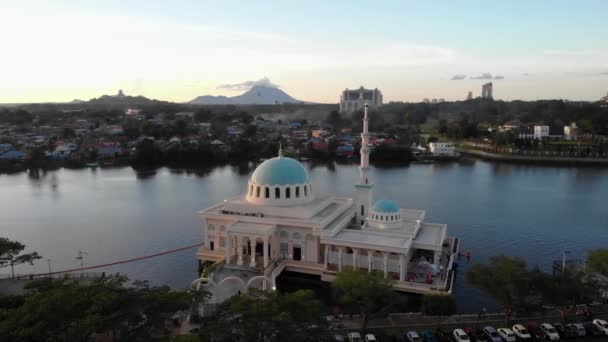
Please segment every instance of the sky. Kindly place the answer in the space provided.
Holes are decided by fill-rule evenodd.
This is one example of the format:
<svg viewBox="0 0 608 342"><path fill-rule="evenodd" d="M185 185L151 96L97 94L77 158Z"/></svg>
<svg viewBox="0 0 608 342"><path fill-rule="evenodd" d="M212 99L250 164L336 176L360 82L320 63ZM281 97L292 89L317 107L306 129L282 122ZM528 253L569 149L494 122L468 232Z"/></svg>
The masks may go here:
<svg viewBox="0 0 608 342"><path fill-rule="evenodd" d="M493 81L495 99L543 99L597 100L608 93L608 0L563 0L368 1L314 0L301 1L107 0L94 1L82 0L0 0L0 103L59 102L75 99L86 100L122 90L127 94L178 102L188 101L200 95L238 95L257 81L278 86L296 99L337 104L341 91L347 88L379 88L383 93L385 101L420 101L424 98L464 99L469 91L479 97L482 83Z"/></svg>

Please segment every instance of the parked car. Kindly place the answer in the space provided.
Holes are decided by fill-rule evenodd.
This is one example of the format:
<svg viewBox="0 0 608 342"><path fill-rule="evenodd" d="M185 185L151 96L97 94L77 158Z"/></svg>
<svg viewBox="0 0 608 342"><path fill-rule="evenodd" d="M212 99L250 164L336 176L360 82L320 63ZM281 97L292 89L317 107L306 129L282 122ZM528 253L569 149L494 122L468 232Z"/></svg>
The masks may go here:
<svg viewBox="0 0 608 342"><path fill-rule="evenodd" d="M545 334L546 339L553 341L558 341L560 338L560 336L556 329L550 324L548 323L542 323L540 326L540 330L542 330Z"/></svg>
<svg viewBox="0 0 608 342"><path fill-rule="evenodd" d="M427 330L426 331L422 331L420 335L421 335L422 339L423 342L436 342L436 339L434 335L431 331Z"/></svg>
<svg viewBox="0 0 608 342"><path fill-rule="evenodd" d="M350 332L346 335L348 335L349 342L363 342L363 340L359 332Z"/></svg>
<svg viewBox="0 0 608 342"><path fill-rule="evenodd" d="M571 328L560 323L554 323L553 325L554 327L557 331L561 338L566 339L572 339L577 337L577 332Z"/></svg>
<svg viewBox="0 0 608 342"><path fill-rule="evenodd" d="M474 333L475 339L478 342L492 342L485 334L483 330L484 329L479 328L477 329L476 329Z"/></svg>
<svg viewBox="0 0 608 342"><path fill-rule="evenodd" d="M598 319L594 319L592 322L593 326L595 326L598 330L603 332L606 335L608 335L608 322L604 321L606 320Z"/></svg>
<svg viewBox="0 0 608 342"><path fill-rule="evenodd" d="M483 331L485 335L487 338L486 340L489 342L502 342L501 338L498 334L494 327L490 326L487 326L483 328Z"/></svg>
<svg viewBox="0 0 608 342"><path fill-rule="evenodd" d="M604 334L604 332L600 330L591 322L586 322L582 324L584 324L586 331L589 336L603 336Z"/></svg>
<svg viewBox="0 0 608 342"><path fill-rule="evenodd" d="M452 342L451 338L449 333L447 333L440 329L437 329L435 333L436 340L439 342Z"/></svg>
<svg viewBox="0 0 608 342"><path fill-rule="evenodd" d="M339 334L335 334L334 336L334 340L337 342L344 342L346 341L346 337L343 335Z"/></svg>
<svg viewBox="0 0 608 342"><path fill-rule="evenodd" d="M528 330L521 324L515 324L512 328L513 333L521 340L528 340L532 339L532 336Z"/></svg>
<svg viewBox="0 0 608 342"><path fill-rule="evenodd" d="M533 323L528 323L526 326L527 329L533 338L533 339L540 340L545 340L546 336L546 335L542 329L540 329L540 327Z"/></svg>
<svg viewBox="0 0 608 342"><path fill-rule="evenodd" d="M512 330L508 328L499 328L497 331L497 332L504 342L516 342L516 336Z"/></svg>
<svg viewBox="0 0 608 342"><path fill-rule="evenodd" d="M470 341L471 342L478 342L475 332L475 329L472 327L466 327L463 329L468 336Z"/></svg>
<svg viewBox="0 0 608 342"><path fill-rule="evenodd" d="M453 332L453 338L455 341L456 342L470 342L470 340L468 334L462 329L455 329Z"/></svg>
<svg viewBox="0 0 608 342"><path fill-rule="evenodd" d="M422 342L422 339L419 334L415 331L408 331L406 334L406 338L408 342Z"/></svg>
<svg viewBox="0 0 608 342"><path fill-rule="evenodd" d="M376 335L370 334L366 334L364 337L365 342L377 342L377 340L375 336Z"/></svg>
<svg viewBox="0 0 608 342"><path fill-rule="evenodd" d="M583 324L579 323L573 323L566 325L572 328L572 329L576 331L577 335L577 336L582 337L586 336L586 330Z"/></svg>

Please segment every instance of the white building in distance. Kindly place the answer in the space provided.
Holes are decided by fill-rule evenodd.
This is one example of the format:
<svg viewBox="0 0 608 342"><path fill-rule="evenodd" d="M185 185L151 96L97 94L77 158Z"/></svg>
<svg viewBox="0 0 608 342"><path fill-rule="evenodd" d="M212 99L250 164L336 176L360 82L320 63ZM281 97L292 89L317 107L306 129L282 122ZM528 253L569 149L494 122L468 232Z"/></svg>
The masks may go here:
<svg viewBox="0 0 608 342"><path fill-rule="evenodd" d="M432 142L430 143L429 144L429 151L435 156L457 156L460 154L455 151L455 146L453 142Z"/></svg>
<svg viewBox="0 0 608 342"><path fill-rule="evenodd" d="M578 138L579 134L579 128L578 128L576 123L572 122L570 126L564 126L564 139L569 140L574 140Z"/></svg>
<svg viewBox="0 0 608 342"><path fill-rule="evenodd" d="M492 82L488 82L490 83L483 84L482 87L481 97L485 99L493 99L493 86Z"/></svg>
<svg viewBox="0 0 608 342"><path fill-rule="evenodd" d="M415 293L451 294L453 279L452 265L458 250L458 239L447 236L447 225L425 222L425 211L401 208L392 200L374 200L374 185L369 176L370 135L368 131L368 108L366 104L364 112L359 178L351 198L319 193L305 167L299 161L283 156L281 149L279 155L260 164L251 175L244 194L226 200L200 212L204 245L196 252L200 263L217 263L212 277L198 280L210 286L216 302L220 302L253 286L267 289L274 286L275 279L283 270L316 276L320 281L333 282L337 273L347 269L356 269L368 272L376 271L391 279L396 290Z"/></svg>
<svg viewBox="0 0 608 342"><path fill-rule="evenodd" d="M549 126L541 125L535 125L534 128L534 139L539 139L539 140L549 136Z"/></svg>
<svg viewBox="0 0 608 342"><path fill-rule="evenodd" d="M376 108L382 105L383 101L382 93L377 88L373 89L366 89L362 86L358 89L353 90L345 89L342 93L340 99L340 112L350 113L354 112L358 110L362 110L366 103L370 108Z"/></svg>

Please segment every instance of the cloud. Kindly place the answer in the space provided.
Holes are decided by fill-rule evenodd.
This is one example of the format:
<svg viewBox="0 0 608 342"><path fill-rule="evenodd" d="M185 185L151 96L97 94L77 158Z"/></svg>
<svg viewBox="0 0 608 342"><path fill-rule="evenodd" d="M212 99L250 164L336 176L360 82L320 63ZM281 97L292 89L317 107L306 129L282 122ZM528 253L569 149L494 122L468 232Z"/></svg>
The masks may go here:
<svg viewBox="0 0 608 342"><path fill-rule="evenodd" d="M251 80L240 83L232 84L224 84L217 86L217 89L224 89L234 91L246 91L250 89L254 86L262 86L272 88L280 88L277 84L272 83L269 78L265 77L256 81L251 81Z"/></svg>
<svg viewBox="0 0 608 342"><path fill-rule="evenodd" d="M464 80L466 77L466 75L455 75L450 79L453 80Z"/></svg>
<svg viewBox="0 0 608 342"><path fill-rule="evenodd" d="M608 72L600 72L599 75L608 76Z"/></svg>
<svg viewBox="0 0 608 342"><path fill-rule="evenodd" d="M494 77L489 73L484 73L478 76L472 76L471 79L488 80L490 80Z"/></svg>
<svg viewBox="0 0 608 342"><path fill-rule="evenodd" d="M500 76L498 75L494 77L494 80L500 80L504 79L504 76Z"/></svg>

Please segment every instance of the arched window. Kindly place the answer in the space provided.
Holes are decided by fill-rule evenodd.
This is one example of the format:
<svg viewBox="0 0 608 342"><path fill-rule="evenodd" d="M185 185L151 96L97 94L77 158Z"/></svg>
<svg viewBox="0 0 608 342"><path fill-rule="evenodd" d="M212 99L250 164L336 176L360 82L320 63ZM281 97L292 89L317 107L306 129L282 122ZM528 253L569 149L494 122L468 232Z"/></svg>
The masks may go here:
<svg viewBox="0 0 608 342"><path fill-rule="evenodd" d="M307 189L308 189L305 185L304 187L304 196L307 197L308 196L308 192Z"/></svg>
<svg viewBox="0 0 608 342"><path fill-rule="evenodd" d="M270 196L270 191L269 187L265 187L265 198L269 198Z"/></svg>
<svg viewBox="0 0 608 342"><path fill-rule="evenodd" d="M286 190L286 196L284 197L289 198L290 198L291 194L291 190L290 192L291 188L289 187L287 187Z"/></svg>
<svg viewBox="0 0 608 342"><path fill-rule="evenodd" d="M256 191L256 197L259 198L260 196L260 186L257 186Z"/></svg>
<svg viewBox="0 0 608 342"><path fill-rule="evenodd" d="M364 205L361 205L361 215L364 215Z"/></svg>
<svg viewBox="0 0 608 342"><path fill-rule="evenodd" d="M275 197L276 199L280 199L281 197L280 193L280 189L279 187L275 187Z"/></svg>
<svg viewBox="0 0 608 342"><path fill-rule="evenodd" d="M295 194L296 198L299 198L300 196L300 187L298 186L296 186L295 190Z"/></svg>
<svg viewBox="0 0 608 342"><path fill-rule="evenodd" d="M382 214L381 216L381 220L384 220L384 216Z"/></svg>

